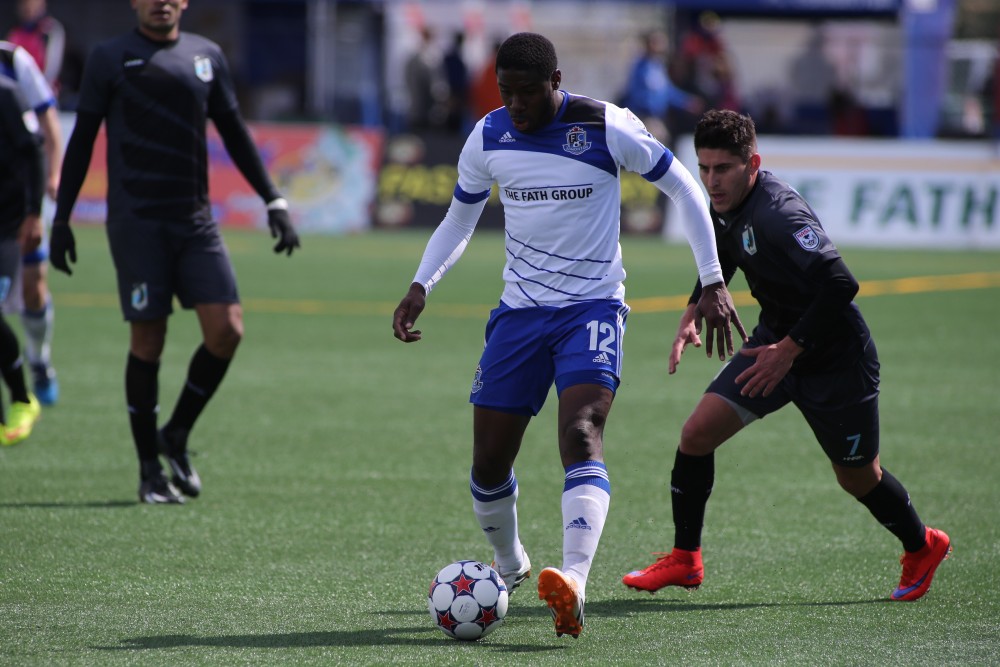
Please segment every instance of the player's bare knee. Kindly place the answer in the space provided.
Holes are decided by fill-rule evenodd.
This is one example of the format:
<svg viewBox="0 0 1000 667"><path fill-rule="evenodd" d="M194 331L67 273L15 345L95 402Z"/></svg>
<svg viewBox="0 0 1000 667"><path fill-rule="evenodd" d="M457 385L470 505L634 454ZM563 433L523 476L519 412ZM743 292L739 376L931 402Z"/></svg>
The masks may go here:
<svg viewBox="0 0 1000 667"><path fill-rule="evenodd" d="M713 452L721 444L701 420L691 417L684 424L681 430L680 449L683 453L695 456L705 456Z"/></svg>
<svg viewBox="0 0 1000 667"><path fill-rule="evenodd" d="M881 471L878 466L868 465L860 467L849 467L833 464L833 469L839 485L845 491L856 498L862 498L872 491L878 484L881 478Z"/></svg>
<svg viewBox="0 0 1000 667"><path fill-rule="evenodd" d="M603 442L603 429L606 419L606 415L591 414L573 420L563 426L560 435L560 450L564 462L574 463L587 460L596 460L602 456Z"/></svg>
<svg viewBox="0 0 1000 667"><path fill-rule="evenodd" d="M218 357L227 359L233 357L242 339L242 332L230 329L220 332L205 341L206 348L214 355Z"/></svg>

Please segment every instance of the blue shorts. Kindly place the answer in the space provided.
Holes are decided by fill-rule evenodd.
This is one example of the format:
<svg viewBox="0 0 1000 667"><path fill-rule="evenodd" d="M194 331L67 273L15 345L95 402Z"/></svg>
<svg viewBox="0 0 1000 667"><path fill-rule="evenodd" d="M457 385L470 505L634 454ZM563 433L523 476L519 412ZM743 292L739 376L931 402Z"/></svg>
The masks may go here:
<svg viewBox="0 0 1000 667"><path fill-rule="evenodd" d="M469 400L475 405L511 413L534 416L539 412L554 381L558 392L577 384L600 384L615 392L620 382L623 337L629 308L622 301L587 301L563 308L539 307L513 309L502 303L491 312L486 328L484 351L475 373Z"/></svg>

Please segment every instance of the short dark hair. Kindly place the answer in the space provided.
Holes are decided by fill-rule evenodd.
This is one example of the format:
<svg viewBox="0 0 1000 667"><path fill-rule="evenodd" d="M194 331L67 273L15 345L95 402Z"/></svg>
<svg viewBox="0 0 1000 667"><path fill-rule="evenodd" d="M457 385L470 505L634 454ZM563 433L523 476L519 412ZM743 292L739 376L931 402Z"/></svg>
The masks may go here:
<svg viewBox="0 0 1000 667"><path fill-rule="evenodd" d="M527 32L522 32L510 36L500 45L496 58L496 70L505 69L531 72L543 79L549 79L558 66L557 58L554 46L550 40L540 34Z"/></svg>
<svg viewBox="0 0 1000 667"><path fill-rule="evenodd" d="M747 115L742 115L732 110L709 110L702 116L697 125L694 134L695 151L705 148L726 150L740 157L746 163L756 151L756 133L754 121Z"/></svg>

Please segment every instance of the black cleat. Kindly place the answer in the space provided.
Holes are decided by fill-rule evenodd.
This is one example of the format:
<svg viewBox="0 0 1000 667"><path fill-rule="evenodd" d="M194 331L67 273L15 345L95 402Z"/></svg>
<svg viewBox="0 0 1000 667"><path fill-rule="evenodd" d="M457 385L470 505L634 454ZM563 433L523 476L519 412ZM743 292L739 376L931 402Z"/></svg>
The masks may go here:
<svg viewBox="0 0 1000 667"><path fill-rule="evenodd" d="M146 476L141 480L138 493L140 502L151 504L184 504L184 498L180 495L178 491L167 479L162 470Z"/></svg>
<svg viewBox="0 0 1000 667"><path fill-rule="evenodd" d="M169 464L173 474L172 483L184 494L193 498L198 496L201 491L201 482L198 474L191 465L187 448L187 431L176 431L168 433L164 428L157 432L158 448Z"/></svg>

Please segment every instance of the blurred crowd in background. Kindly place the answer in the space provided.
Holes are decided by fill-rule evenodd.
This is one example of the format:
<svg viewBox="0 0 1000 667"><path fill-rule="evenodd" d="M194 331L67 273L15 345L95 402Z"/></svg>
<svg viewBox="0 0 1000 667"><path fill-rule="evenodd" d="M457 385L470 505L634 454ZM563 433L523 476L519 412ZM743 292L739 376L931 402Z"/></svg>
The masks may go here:
<svg viewBox="0 0 1000 667"><path fill-rule="evenodd" d="M181 27L218 41L230 58L247 118L254 120L313 120L383 128L392 134L415 130L465 134L480 116L501 104L495 86L492 57L499 42L514 31L532 30L544 33L557 43L566 90L627 105L665 142L691 129L699 114L707 108L728 108L752 113L761 133L814 135L903 136L901 103L922 93L907 68L928 66L907 51L925 47L907 31L904 8L915 0L801 2L798 11L772 9L782 3L681 0L677 2L533 0L448 0L357 2L330 0L191 0ZM932 68L939 64L945 80L935 115L930 136L954 138L1000 137L1000 100L997 51L1000 40L1000 3L995 0L921 0L920 5L949 4L943 43L928 51ZM3 35L60 31L59 63L50 62L63 110L73 111L86 54L97 41L131 28L135 17L122 0L17 0L0 19ZM42 16L18 16L14 4L42 7Z"/></svg>

